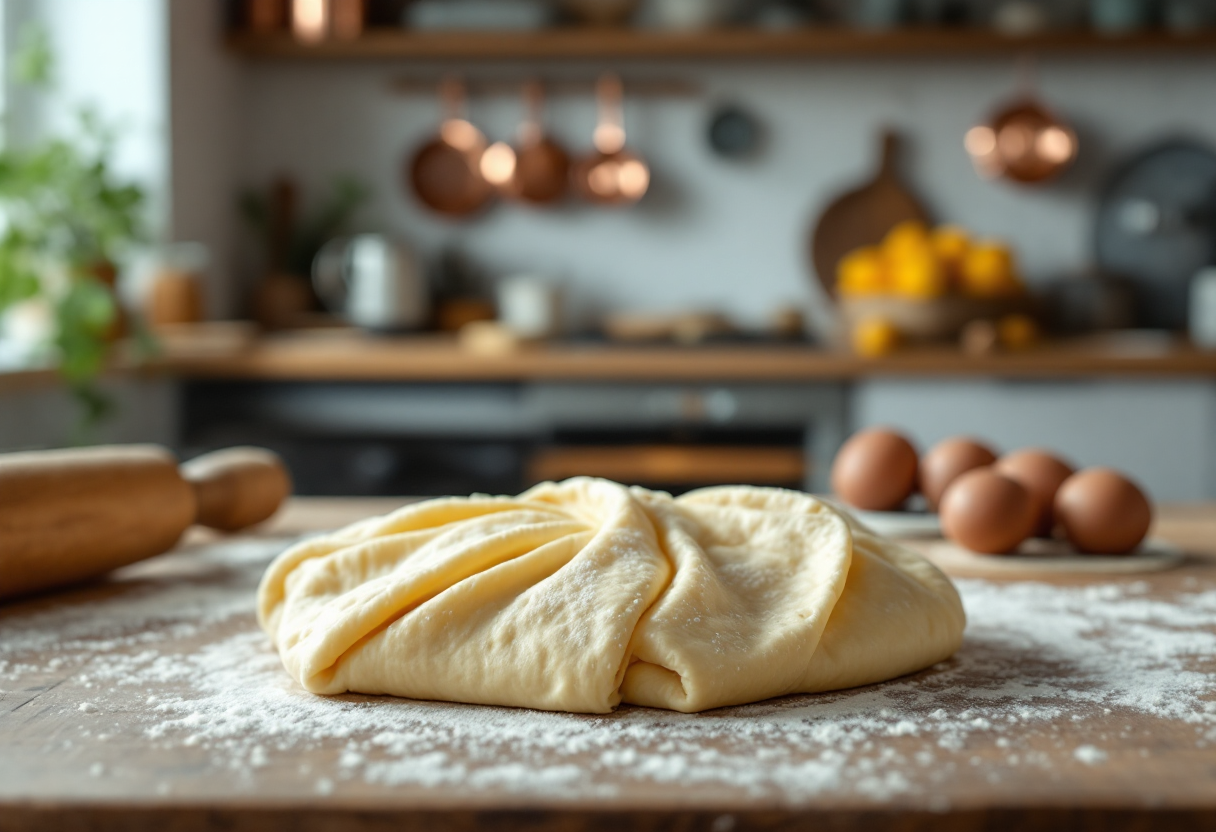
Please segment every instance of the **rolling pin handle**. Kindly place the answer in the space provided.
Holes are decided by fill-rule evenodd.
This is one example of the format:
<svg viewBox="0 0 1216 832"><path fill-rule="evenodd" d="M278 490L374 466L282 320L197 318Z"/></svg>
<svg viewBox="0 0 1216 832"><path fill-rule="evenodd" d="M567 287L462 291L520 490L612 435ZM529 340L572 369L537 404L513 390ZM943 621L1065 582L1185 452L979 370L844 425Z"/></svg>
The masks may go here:
<svg viewBox="0 0 1216 832"><path fill-rule="evenodd" d="M235 447L200 456L180 466L181 475L193 488L197 505L195 523L222 531L238 531L264 521L274 515L293 489L290 476L281 458L270 450L253 447Z"/></svg>

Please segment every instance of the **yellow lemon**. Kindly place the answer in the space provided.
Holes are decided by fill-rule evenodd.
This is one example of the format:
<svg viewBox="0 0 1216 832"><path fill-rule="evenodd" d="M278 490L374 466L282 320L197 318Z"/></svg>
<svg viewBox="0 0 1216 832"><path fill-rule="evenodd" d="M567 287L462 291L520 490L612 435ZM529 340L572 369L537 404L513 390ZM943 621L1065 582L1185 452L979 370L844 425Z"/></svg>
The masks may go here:
<svg viewBox="0 0 1216 832"><path fill-rule="evenodd" d="M851 334L851 344L854 352L864 357L873 358L889 354L898 347L900 340L900 332L888 319L876 316L862 319L853 328Z"/></svg>
<svg viewBox="0 0 1216 832"><path fill-rule="evenodd" d="M909 298L924 299L940 297L948 291L949 286L946 274L936 257L928 252L913 256L907 256L891 264L890 268L892 285L896 294Z"/></svg>
<svg viewBox="0 0 1216 832"><path fill-rule="evenodd" d="M883 255L889 260L900 260L912 256L919 256L929 249L929 233L925 225L918 221L910 220L899 223L888 232L882 243Z"/></svg>
<svg viewBox="0 0 1216 832"><path fill-rule="evenodd" d="M845 297L853 297L880 294L888 290L886 269L877 249L873 247L863 247L853 251L841 259L837 267L837 287L840 294Z"/></svg>
<svg viewBox="0 0 1216 832"><path fill-rule="evenodd" d="M960 274L963 289L966 294L978 297L995 297L1016 294L1022 287L1015 273L1012 253L1006 245L999 243L987 242L972 245L964 257Z"/></svg>
<svg viewBox="0 0 1216 832"><path fill-rule="evenodd" d="M959 226L945 225L934 229L930 236L930 247L938 259L946 273L949 282L957 286L961 280L960 275L963 261L971 245L970 238L966 230Z"/></svg>
<svg viewBox="0 0 1216 832"><path fill-rule="evenodd" d="M1027 315L1021 314L1011 314L999 319L997 326L998 338L1003 347L1012 351L1024 350L1035 344L1039 338L1039 328L1035 321Z"/></svg>

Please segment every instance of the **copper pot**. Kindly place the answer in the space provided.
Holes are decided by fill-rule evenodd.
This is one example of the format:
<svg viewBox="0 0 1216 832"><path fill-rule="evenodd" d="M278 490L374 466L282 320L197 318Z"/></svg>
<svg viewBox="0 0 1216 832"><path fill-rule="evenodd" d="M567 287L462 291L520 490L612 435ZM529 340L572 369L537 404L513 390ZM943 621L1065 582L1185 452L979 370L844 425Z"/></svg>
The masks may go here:
<svg viewBox="0 0 1216 832"><path fill-rule="evenodd" d="M538 81L532 81L524 86L525 118L520 130L518 148L513 148L505 142L496 142L487 149L481 160L480 169L483 177L507 197L538 205L550 204L559 200L565 195L569 181L570 159L563 147L545 132L542 124L543 104L543 87Z"/></svg>
<svg viewBox="0 0 1216 832"><path fill-rule="evenodd" d="M597 84L597 94L599 121L593 136L594 152L574 166L573 183L580 194L589 201L601 204L632 204L641 199L648 190L650 182L650 169L644 161L625 147L626 137L623 121L623 87L620 78L611 74L602 76Z"/></svg>
<svg viewBox="0 0 1216 832"><path fill-rule="evenodd" d="M275 34L286 29L288 18L288 5L287 0L247 0L245 7L246 26L250 32L261 35Z"/></svg>
<svg viewBox="0 0 1216 832"><path fill-rule="evenodd" d="M640 4L640 0L560 0L559 5L562 10L584 25L604 27L617 27L624 26Z"/></svg>
<svg viewBox="0 0 1216 832"><path fill-rule="evenodd" d="M1079 150L1075 131L1029 94L1021 98L997 111L987 122L971 128L965 136L965 145L979 173L990 178L1003 177L1022 184L1034 184L1048 181L1058 176L1073 163Z"/></svg>
<svg viewBox="0 0 1216 832"><path fill-rule="evenodd" d="M481 161L487 147L485 136L479 129L463 117L464 83L450 77L441 84L440 93L446 115L438 134L415 151L407 168L407 177L413 191L426 206L443 215L460 218L474 214L486 206L494 195L494 190L481 174Z"/></svg>
<svg viewBox="0 0 1216 832"><path fill-rule="evenodd" d="M366 19L366 0L292 0L291 13L293 33L297 40L307 43L317 43L332 37L345 40L357 39L363 32Z"/></svg>

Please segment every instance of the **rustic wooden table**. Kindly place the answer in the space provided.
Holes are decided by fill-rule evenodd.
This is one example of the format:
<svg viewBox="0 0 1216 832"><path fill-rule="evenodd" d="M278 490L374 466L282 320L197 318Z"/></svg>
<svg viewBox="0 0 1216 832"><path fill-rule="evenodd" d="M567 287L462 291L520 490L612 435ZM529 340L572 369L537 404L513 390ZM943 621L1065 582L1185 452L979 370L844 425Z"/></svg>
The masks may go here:
<svg viewBox="0 0 1216 832"><path fill-rule="evenodd" d="M173 554L126 570L104 583L0 608L0 832L35 829L619 829L1078 829L1216 829L1216 507L1198 506L1163 510L1155 533L1188 549L1188 561L1173 571L1135 576L1017 581L959 580L970 618L966 643L955 658L913 677L837 694L797 697L691 716L626 707L607 717L562 715L360 696L317 698L293 687L254 623L255 585L267 561L293 537L391 508L397 501L299 499L258 534L220 540L195 533Z"/></svg>

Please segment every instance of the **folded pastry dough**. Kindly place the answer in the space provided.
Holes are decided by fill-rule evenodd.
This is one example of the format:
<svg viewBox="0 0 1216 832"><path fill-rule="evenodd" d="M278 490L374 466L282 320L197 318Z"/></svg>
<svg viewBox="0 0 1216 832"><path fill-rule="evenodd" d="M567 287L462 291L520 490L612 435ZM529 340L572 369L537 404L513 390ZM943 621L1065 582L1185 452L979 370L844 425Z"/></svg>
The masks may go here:
<svg viewBox="0 0 1216 832"><path fill-rule="evenodd" d="M706 488L677 497L602 480L580 478L537 486L517 497L444 498L418 503L294 546L272 562L259 587L258 619L277 647L287 671L308 690L320 694L351 692L603 714L623 702L690 712L800 692L817 692L877 682L918 670L951 656L961 642L965 621L960 599L949 580L921 557L868 531L817 498L791 491L741 486Z"/></svg>

